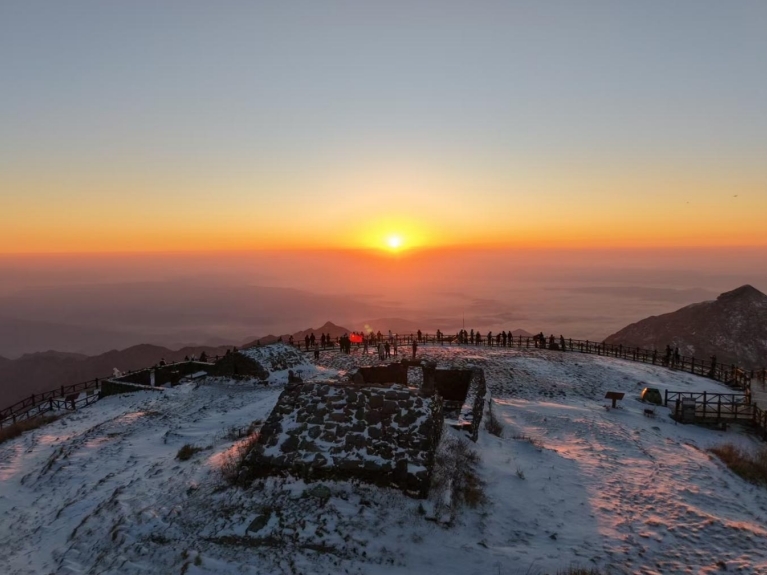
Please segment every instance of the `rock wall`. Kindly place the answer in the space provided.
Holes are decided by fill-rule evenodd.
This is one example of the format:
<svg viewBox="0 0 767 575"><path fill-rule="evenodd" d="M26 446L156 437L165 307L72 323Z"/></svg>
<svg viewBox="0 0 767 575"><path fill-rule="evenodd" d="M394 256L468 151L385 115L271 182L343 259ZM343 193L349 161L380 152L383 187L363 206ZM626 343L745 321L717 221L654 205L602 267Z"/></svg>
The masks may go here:
<svg viewBox="0 0 767 575"><path fill-rule="evenodd" d="M461 369L438 369L434 371L434 384L437 392L442 396L445 401L461 403L461 405L465 402L472 379L474 375L471 370ZM426 375L427 368L424 368L424 379Z"/></svg>
<svg viewBox="0 0 767 575"><path fill-rule="evenodd" d="M116 394L131 393L148 390L161 391L157 388L141 385L133 384L125 382L120 382L113 380L106 380L101 382L99 393L101 398Z"/></svg>
<svg viewBox="0 0 767 575"><path fill-rule="evenodd" d="M174 385L180 381L183 377L202 371L211 372L215 368L210 364L202 362L195 362L190 361L177 363L164 366L159 366L125 374L119 377L111 378L114 381L149 386L152 382L151 372L154 371L154 386L162 386L168 383Z"/></svg>
<svg viewBox="0 0 767 575"><path fill-rule="evenodd" d="M250 348L227 354L216 363L215 373L222 376L239 377L253 377L263 380L268 379L271 373L308 365L306 357L302 352L292 346L280 343Z"/></svg>
<svg viewBox="0 0 767 575"><path fill-rule="evenodd" d="M239 352L235 352L227 354L218 360L215 365L215 375L232 377L236 377L240 376L257 378L261 380L266 380L269 376L269 371L263 367L260 363Z"/></svg>
<svg viewBox="0 0 767 575"><path fill-rule="evenodd" d="M287 386L262 429L258 443L246 462L245 472L251 479L285 472L311 479L316 478L344 479L355 478L380 485L395 486L409 494L425 497L428 489L435 450L440 438L443 422L440 401L420 396L417 390L399 385L381 387L346 384L306 383Z"/></svg>
<svg viewBox="0 0 767 575"><path fill-rule="evenodd" d="M358 378L354 379L355 383L374 384L390 384L394 383L405 386L407 385L407 375L408 365L404 363L390 363L392 364L367 367L360 367L357 373L361 376L361 380Z"/></svg>

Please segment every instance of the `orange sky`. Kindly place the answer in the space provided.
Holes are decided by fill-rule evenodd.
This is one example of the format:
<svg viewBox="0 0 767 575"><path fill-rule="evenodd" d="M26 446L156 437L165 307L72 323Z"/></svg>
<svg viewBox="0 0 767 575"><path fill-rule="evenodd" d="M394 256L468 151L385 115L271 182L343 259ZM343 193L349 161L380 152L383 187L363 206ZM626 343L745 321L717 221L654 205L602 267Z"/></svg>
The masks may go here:
<svg viewBox="0 0 767 575"><path fill-rule="evenodd" d="M433 8L416 2L403 11L384 5L334 3L293 8L252 3L221 10L213 5L186 11L183 26L171 4L116 3L103 10L19 3L0 18L0 68L3 72L0 124L0 253L218 251L232 250L385 248L391 236L400 236L403 247L490 246L567 248L766 245L767 183L767 61L767 3L678 2L603 3L585 8L572 2L512 2Z"/></svg>
<svg viewBox="0 0 767 575"><path fill-rule="evenodd" d="M386 248L390 236L400 236L404 248L454 246L568 247L573 248L610 247L766 245L763 214L767 213L767 192L759 172L725 181L705 169L698 177L669 174L617 173L555 169L479 176L456 169L425 168L389 166L344 172L312 172L283 178L258 176L218 177L194 175L121 173L33 174L21 171L0 173L0 188L14 192L4 196L0 220L0 253L151 251L198 251L313 248Z"/></svg>

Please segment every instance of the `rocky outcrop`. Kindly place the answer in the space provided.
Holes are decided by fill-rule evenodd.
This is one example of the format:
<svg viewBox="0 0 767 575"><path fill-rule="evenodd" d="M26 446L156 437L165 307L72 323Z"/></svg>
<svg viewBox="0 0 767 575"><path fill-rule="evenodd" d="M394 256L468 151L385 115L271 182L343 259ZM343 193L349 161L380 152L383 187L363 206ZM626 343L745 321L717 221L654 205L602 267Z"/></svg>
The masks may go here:
<svg viewBox="0 0 767 575"><path fill-rule="evenodd" d="M253 377L263 380L267 380L272 372L281 371L307 365L307 361L304 354L292 346L281 343L271 345L255 347L227 354L216 363L215 374L223 376L246 377Z"/></svg>
<svg viewBox="0 0 767 575"><path fill-rule="evenodd" d="M253 478L286 472L307 478L358 479L380 485L393 485L410 494L426 496L435 450L440 436L443 423L440 400L420 396L417 390L399 385L384 387L347 384L305 383L286 387L262 429L258 443L246 462L246 474Z"/></svg>
<svg viewBox="0 0 767 575"><path fill-rule="evenodd" d="M711 355L716 355L720 364L735 364L748 369L758 369L767 365L767 296L748 284L732 291L721 294L716 300L689 305L674 312L648 318L630 325L607 338L605 343L662 350L668 345L679 348L680 354L708 360Z"/></svg>

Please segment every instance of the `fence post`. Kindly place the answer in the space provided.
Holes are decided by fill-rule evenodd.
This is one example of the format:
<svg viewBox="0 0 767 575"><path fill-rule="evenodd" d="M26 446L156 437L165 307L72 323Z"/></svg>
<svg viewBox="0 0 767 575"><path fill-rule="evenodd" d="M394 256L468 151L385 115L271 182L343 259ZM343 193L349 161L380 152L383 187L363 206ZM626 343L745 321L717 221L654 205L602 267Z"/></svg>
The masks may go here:
<svg viewBox="0 0 767 575"><path fill-rule="evenodd" d="M691 364L690 373L694 373L695 365L695 360L694 355L691 359Z"/></svg>
<svg viewBox="0 0 767 575"><path fill-rule="evenodd" d="M665 392L664 402L664 406L667 406L668 404L668 389L666 389Z"/></svg>

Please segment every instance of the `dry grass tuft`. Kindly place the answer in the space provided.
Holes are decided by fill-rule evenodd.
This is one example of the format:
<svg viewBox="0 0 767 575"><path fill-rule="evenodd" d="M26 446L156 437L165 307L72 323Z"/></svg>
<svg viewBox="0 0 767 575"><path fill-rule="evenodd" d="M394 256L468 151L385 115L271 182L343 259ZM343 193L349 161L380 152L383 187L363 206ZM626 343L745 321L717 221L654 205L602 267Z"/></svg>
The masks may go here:
<svg viewBox="0 0 767 575"><path fill-rule="evenodd" d="M259 438L259 433L253 433L229 450L224 456L220 469L223 479L228 483L232 485L240 485L243 483L242 472L246 458L255 446Z"/></svg>
<svg viewBox="0 0 767 575"><path fill-rule="evenodd" d="M52 415L44 415L24 420L0 429L0 444L20 436L23 432L32 430L57 420L60 416Z"/></svg>
<svg viewBox="0 0 767 575"><path fill-rule="evenodd" d="M470 446L468 442L447 433L441 443L435 457L435 463L431 483L431 494L437 502L437 508L443 511L453 512L463 506L474 508L485 503L487 499L484 490L484 485L477 473L476 468L480 461L479 455Z"/></svg>
<svg viewBox="0 0 767 575"><path fill-rule="evenodd" d="M489 400L488 416L485 422L485 427L488 432L489 433L498 437L502 437L503 433L504 427L500 420L496 416L493 410L493 401Z"/></svg>
<svg viewBox="0 0 767 575"><path fill-rule="evenodd" d="M197 453L203 450L201 447L190 444L186 444L181 447L177 453L176 457L178 460L185 461L190 459Z"/></svg>
<svg viewBox="0 0 767 575"><path fill-rule="evenodd" d="M710 451L716 455L735 473L744 479L754 484L767 485L767 448L761 448L753 451L749 451L738 447L733 444L729 443L711 448Z"/></svg>

